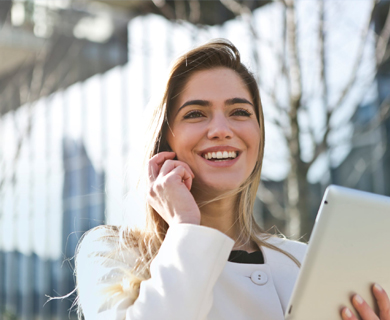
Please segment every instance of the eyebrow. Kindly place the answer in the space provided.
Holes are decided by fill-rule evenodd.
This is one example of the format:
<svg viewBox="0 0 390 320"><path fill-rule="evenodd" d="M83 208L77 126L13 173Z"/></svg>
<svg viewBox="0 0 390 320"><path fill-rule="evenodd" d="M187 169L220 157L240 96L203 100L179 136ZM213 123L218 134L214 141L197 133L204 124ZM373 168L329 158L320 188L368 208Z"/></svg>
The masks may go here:
<svg viewBox="0 0 390 320"><path fill-rule="evenodd" d="M244 98L240 98L236 97L238 98L234 98L226 100L225 102L227 105L242 104L248 104L254 107L254 106L251 102Z"/></svg>
<svg viewBox="0 0 390 320"><path fill-rule="evenodd" d="M181 109L182 109L187 106L192 105L197 105L201 106L206 107L210 106L210 102L206 100L202 100L198 99L196 100L190 100L186 102L178 109L177 113L179 113ZM248 104L254 107L254 106L251 102L244 98L241 98L237 97L235 98L229 99L225 101L225 104L229 105L240 104Z"/></svg>
<svg viewBox="0 0 390 320"><path fill-rule="evenodd" d="M188 100L190 101L186 101L178 110L177 113L182 109L187 106L192 105L196 105L203 106L205 107L210 106L210 102L206 100Z"/></svg>

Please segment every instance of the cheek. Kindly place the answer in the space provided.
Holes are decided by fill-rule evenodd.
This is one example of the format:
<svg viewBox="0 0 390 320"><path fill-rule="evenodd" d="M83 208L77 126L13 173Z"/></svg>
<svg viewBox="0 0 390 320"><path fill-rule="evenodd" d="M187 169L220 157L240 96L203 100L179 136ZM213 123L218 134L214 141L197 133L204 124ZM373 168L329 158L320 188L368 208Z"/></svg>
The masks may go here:
<svg viewBox="0 0 390 320"><path fill-rule="evenodd" d="M191 123L193 124L182 124L176 125L171 127L172 130L167 137L169 141L172 141L172 145L176 145L178 148L182 148L186 147L193 146L202 138L204 132L202 124Z"/></svg>
<svg viewBox="0 0 390 320"><path fill-rule="evenodd" d="M254 127L252 131L251 129L250 132L248 132L246 137L247 145L249 152L249 158L248 160L253 167L257 161L260 150L261 135L260 130L258 127Z"/></svg>
<svg viewBox="0 0 390 320"><path fill-rule="evenodd" d="M196 138L196 134L187 128L174 128L173 133L168 134L167 140L172 149L176 153L178 160L184 161L188 161L193 149L196 144L197 139Z"/></svg>
<svg viewBox="0 0 390 320"><path fill-rule="evenodd" d="M259 147L261 138L261 132L256 121L256 123L253 123L247 124L241 128L241 138L244 142L247 145L248 149L255 150L259 151Z"/></svg>

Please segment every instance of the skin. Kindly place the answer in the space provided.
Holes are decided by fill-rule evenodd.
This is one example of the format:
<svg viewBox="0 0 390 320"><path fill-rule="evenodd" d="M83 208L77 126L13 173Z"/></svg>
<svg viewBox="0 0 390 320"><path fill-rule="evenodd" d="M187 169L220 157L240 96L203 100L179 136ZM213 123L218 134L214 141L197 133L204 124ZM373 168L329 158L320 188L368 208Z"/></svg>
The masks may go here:
<svg viewBox="0 0 390 320"><path fill-rule="evenodd" d="M149 165L149 176L153 177L150 182L152 195L149 199L152 205L169 224L179 222L200 224L220 230L233 239L237 240L239 232L235 225L234 203L237 196L231 196L204 206L200 210L196 203L213 199L218 196L237 188L249 177L256 163L259 151L260 137L260 130L251 96L246 86L238 75L234 71L227 68L217 68L209 70L200 71L193 74L178 98L172 112L169 121L171 131L168 132L167 140L174 153L162 152L151 159ZM210 165L201 157L200 152L211 147L229 147L239 150L239 157L233 165L221 168ZM258 248L252 243L248 243L244 249L252 251ZM189 103L194 100L198 102ZM177 160L173 160L176 155Z"/></svg>
<svg viewBox="0 0 390 320"><path fill-rule="evenodd" d="M212 198L221 194L239 187L248 177L253 170L259 151L260 131L250 93L240 77L232 70L225 68L220 68L197 72L190 79L180 96L172 112L170 123L171 130L168 134L167 139L169 144L179 160L188 164L196 175L192 191L194 197L203 199ZM207 164L199 154L200 151L217 146L227 146L237 148L240 152L240 159L235 165L224 168L216 168ZM234 98L239 98L249 103L239 102L232 103ZM190 101L200 101L209 105L203 105Z"/></svg>
<svg viewBox="0 0 390 320"><path fill-rule="evenodd" d="M260 139L260 130L249 91L239 76L233 71L227 68L217 68L198 72L192 75L173 108L169 122L171 130L168 134L167 140L173 152L161 152L150 159L148 168L149 172L149 187L148 202L169 225L180 223L188 223L207 226L219 230L236 241L240 232L235 225L234 204L237 196L230 196L198 208L197 202L210 200L229 191L236 189L248 178L254 167L258 156ZM360 302L358 295L354 295L352 301L356 311L363 320L390 320L390 301L385 291L378 286L373 286L373 294L377 301L379 312L379 318L365 301ZM238 149L240 155L235 163L226 167L212 166L200 156L201 151L216 146L228 146ZM348 308L342 308L341 313L342 320L357 320L356 316ZM259 249L254 243L241 244L237 243L235 247L251 252ZM188 101L199 101L194 103Z"/></svg>
<svg viewBox="0 0 390 320"><path fill-rule="evenodd" d="M352 296L352 303L355 309L355 313L350 310L346 307L342 309L341 314L343 320L358 320L355 314L356 313L360 315L361 319L366 320L390 320L390 301L388 296L385 290L377 284L372 286L372 291L377 303L379 311L379 315L376 314L366 302L362 299L360 295L356 294Z"/></svg>

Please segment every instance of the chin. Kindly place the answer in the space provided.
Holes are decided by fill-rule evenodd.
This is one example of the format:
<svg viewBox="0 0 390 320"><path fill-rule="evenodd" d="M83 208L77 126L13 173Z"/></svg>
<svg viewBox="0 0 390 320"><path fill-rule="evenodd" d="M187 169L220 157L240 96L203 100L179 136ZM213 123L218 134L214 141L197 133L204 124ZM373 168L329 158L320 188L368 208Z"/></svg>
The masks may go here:
<svg viewBox="0 0 390 320"><path fill-rule="evenodd" d="M212 181L199 181L199 183L194 183L194 192L197 188L202 193L209 195L211 195L214 197L222 194L228 192L238 189L238 188L242 185L237 183L238 179L225 179L221 178L223 179L215 179Z"/></svg>

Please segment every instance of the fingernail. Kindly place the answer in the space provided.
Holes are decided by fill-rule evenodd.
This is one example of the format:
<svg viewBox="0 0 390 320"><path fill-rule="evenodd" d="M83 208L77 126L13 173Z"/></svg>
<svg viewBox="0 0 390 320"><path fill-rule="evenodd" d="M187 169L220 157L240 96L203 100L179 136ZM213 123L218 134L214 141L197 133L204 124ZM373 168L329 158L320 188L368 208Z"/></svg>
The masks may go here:
<svg viewBox="0 0 390 320"><path fill-rule="evenodd" d="M346 308L344 314L349 318L353 317L352 316L352 314L351 311L347 308Z"/></svg>
<svg viewBox="0 0 390 320"><path fill-rule="evenodd" d="M354 300L359 304L362 304L363 302L363 300L361 296L357 294L354 296Z"/></svg>
<svg viewBox="0 0 390 320"><path fill-rule="evenodd" d="M383 289L379 284L375 284L374 286L377 291L383 291Z"/></svg>

